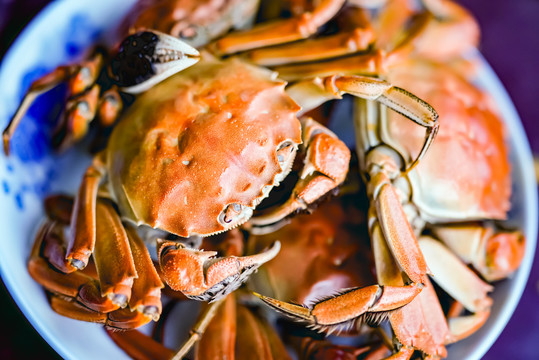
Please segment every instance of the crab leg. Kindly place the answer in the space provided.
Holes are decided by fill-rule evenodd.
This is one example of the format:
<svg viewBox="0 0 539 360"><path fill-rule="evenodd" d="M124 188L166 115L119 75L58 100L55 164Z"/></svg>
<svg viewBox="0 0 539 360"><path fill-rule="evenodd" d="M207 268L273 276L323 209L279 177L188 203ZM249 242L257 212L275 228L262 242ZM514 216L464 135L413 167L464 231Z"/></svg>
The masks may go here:
<svg viewBox="0 0 539 360"><path fill-rule="evenodd" d="M500 280L509 276L518 269L524 255L525 243L525 238L522 233L517 231L511 232L497 232L490 228L476 225L469 225L467 226L437 226L433 228L434 234L465 262L472 265L489 282Z"/></svg>
<svg viewBox="0 0 539 360"><path fill-rule="evenodd" d="M424 236L419 239L421 250L425 255L425 259L434 276L434 280L450 295L464 306L470 312L475 313L488 310L492 303L492 299L487 296L487 293L493 290L492 286L483 281L471 270L465 265L445 246L440 242L430 237Z"/></svg>
<svg viewBox="0 0 539 360"><path fill-rule="evenodd" d="M62 249L62 245L58 243L61 241L57 228L57 225L53 222L46 222L41 227L37 235L32 249L30 258L28 262L28 270L33 279L51 291L65 295L74 298L78 295L78 290L86 283L93 281L93 279L81 272L77 272L67 275L60 272L62 270L60 265L58 271L53 269L41 254L42 249L49 247L51 253L53 249Z"/></svg>
<svg viewBox="0 0 539 360"><path fill-rule="evenodd" d="M134 228L130 225L126 225L126 232L129 242L129 246L132 253L137 275L133 282L129 304L130 309L135 310L157 321L162 310L161 295L161 290L164 286L160 279L146 246Z"/></svg>
<svg viewBox="0 0 539 360"><path fill-rule="evenodd" d="M385 81L373 78L361 76L343 76L334 75L326 77L303 81L290 87L287 92L302 108L303 113L329 100L341 98L343 94L347 93L362 99L375 100L381 103L427 129L427 136L422 150L415 161L419 160L428 149L438 129L438 114L431 106L408 91L392 85ZM314 96L316 101L311 100Z"/></svg>
<svg viewBox="0 0 539 360"><path fill-rule="evenodd" d="M257 26L249 30L230 34L220 39L213 44L216 52L223 55L235 53L260 47L275 45L290 42L307 38L316 33L319 27L323 25L333 17L341 8L346 0L322 0L316 8L312 12L308 12L285 20L280 20Z"/></svg>
<svg viewBox="0 0 539 360"><path fill-rule="evenodd" d="M115 210L109 202L99 199L96 205L96 240L94 252L94 256L101 289L101 295L110 299L112 302L124 307L128 305L131 295L131 290L134 280L137 276L137 272L126 232ZM137 247L137 254L139 259L143 257L140 253L141 249ZM138 303L143 300L138 298L134 301ZM149 274L144 273L143 276L148 277ZM136 289L142 291L141 287ZM156 308L153 313L157 313Z"/></svg>
<svg viewBox="0 0 539 360"><path fill-rule="evenodd" d="M397 354L393 355L397 358L410 358L415 348L420 350L427 354L431 354L439 356L446 356L446 350L445 345L450 337L450 331L432 284L426 278L425 287L419 295L407 305L390 313L389 318L393 330L398 341L403 345ZM403 286L404 284L401 271L392 255L379 227L375 224L371 231L371 239L376 268L378 282L383 285Z"/></svg>
<svg viewBox="0 0 539 360"><path fill-rule="evenodd" d="M197 344L195 354L195 360L202 359L234 359L237 329L236 318L236 300L234 294L231 294L225 298L223 305L219 307L215 316L208 325L200 340Z"/></svg>
<svg viewBox="0 0 539 360"><path fill-rule="evenodd" d="M42 94L47 92L62 83L68 81L68 95L75 97L81 94L91 87L95 82L101 70L103 62L103 57L100 53L96 53L93 58L79 64L58 67L50 73L33 82L15 113L3 133L3 145L5 154L9 156L9 143L16 129L26 113L35 100ZM77 103L77 100L72 100Z"/></svg>
<svg viewBox="0 0 539 360"><path fill-rule="evenodd" d="M100 89L99 85L95 84L85 93L67 102L65 111L63 115L63 119L53 138L53 141L56 148L60 150L83 138L88 131L89 123L95 118L99 100Z"/></svg>
<svg viewBox="0 0 539 360"><path fill-rule="evenodd" d="M70 224L73 206L74 200L72 196L62 195L54 195L52 196L48 196L44 201L44 207L48 218L59 223L63 225L68 225Z"/></svg>
<svg viewBox="0 0 539 360"><path fill-rule="evenodd" d="M484 311L469 315L464 316L460 314L464 308L460 302L456 301L447 314L448 318L449 328L452 336L447 343L457 342L471 335L484 325L490 314L490 311Z"/></svg>
<svg viewBox="0 0 539 360"><path fill-rule="evenodd" d="M393 155L392 150L385 151L382 147L378 150L369 152L366 162L366 170L370 177L368 188L372 199L372 208L376 209L376 216L371 212L372 221L378 221L385 237L396 260L413 282L424 283L427 268L411 227L403 210L398 196L390 180L401 174L397 166L398 156ZM425 142L422 149L417 157L405 171L412 169L428 149L438 129L437 114L433 108L425 102L408 92L381 80L358 76L331 76L323 79L316 79L298 83L292 87L290 94L299 105L317 106L325 100L341 97L343 93L348 93L362 99L375 100L398 112L419 125L427 129ZM363 124L357 124L358 129Z"/></svg>
<svg viewBox="0 0 539 360"><path fill-rule="evenodd" d="M104 324L108 329L123 330L132 329L144 325L152 319L139 312L128 309L121 309L106 313L94 311L77 302L66 299L65 297L54 294L50 297L51 306L54 311L61 315L77 320Z"/></svg>
<svg viewBox="0 0 539 360"><path fill-rule="evenodd" d="M55 147L63 148L80 139L87 133L88 125L99 113L103 126L111 125L120 113L123 105L117 90L118 86L123 91L135 94L148 90L152 86L199 61L198 51L175 37L157 31L134 34L125 39L118 53L113 57L110 69L111 80L117 84L100 95L101 87L96 82L103 75L103 53L98 51L88 60L78 64L61 66L33 83L3 133L3 146L5 154L9 156L9 144L17 127L32 104L39 96L64 82L68 82L67 102L61 123L53 138ZM101 85L108 85L108 80Z"/></svg>
<svg viewBox="0 0 539 360"><path fill-rule="evenodd" d="M67 265L73 271L82 269L86 267L89 259L94 250L96 235L96 213L97 191L105 172L104 165L100 156L97 156L85 173L75 200L72 214L70 234L69 242L66 255Z"/></svg>
<svg viewBox="0 0 539 360"><path fill-rule="evenodd" d="M135 359L160 360L169 360L173 355L173 351L172 351L141 332L136 330L130 331L117 331L113 329L106 329L107 333L112 340L131 357Z"/></svg>
<svg viewBox="0 0 539 360"><path fill-rule="evenodd" d="M449 324L450 334L445 343L450 343L458 341L470 335L479 329L486 321L490 313L490 307L493 301L487 296L487 292L492 291L492 286L484 282L472 271L466 266L448 249L441 243L429 237L424 236L420 238L419 243L427 261L433 272L435 281L463 307L472 313L471 315L461 316L457 316L460 311L452 309L449 315Z"/></svg>
<svg viewBox="0 0 539 360"><path fill-rule="evenodd" d="M422 291L414 283L412 285L399 287L374 285L361 288L355 288L347 289L342 293L317 302L313 305L308 307L285 302L256 293L254 294L271 307L298 321L305 322L311 327L322 332L342 331L355 326L358 321L377 323L381 321L388 311L397 309L407 304Z"/></svg>
<svg viewBox="0 0 539 360"><path fill-rule="evenodd" d="M391 180L399 176L401 171L397 165L400 160L393 150L382 146L372 147L366 156L359 152L360 158L365 158L365 170L369 176L368 189L371 199L371 208L377 211L368 211L371 222L378 222L392 253L399 265L413 282L424 283L427 268L413 232ZM435 110L428 104L407 91L381 80L357 76L332 76L324 79L322 83L329 96L339 96L343 93L348 93L362 99L375 100L401 114L421 126L426 128L426 135L424 144L416 159L412 161L404 171L410 171L418 162L427 151L437 132L438 126L438 116ZM358 144L362 144L361 132L358 130ZM364 125L356 119L356 128L359 129Z"/></svg>
<svg viewBox="0 0 539 360"><path fill-rule="evenodd" d="M388 177L384 173L379 173L368 183L371 189L370 194L372 197L371 205L369 211L369 222L374 224L379 227L396 261L409 278L416 283L425 283L428 269L412 229L403 210L399 199Z"/></svg>
<svg viewBox="0 0 539 360"><path fill-rule="evenodd" d="M245 54L248 60L256 64L264 66L273 66L277 65L318 60L341 56L365 50L374 39L374 32L370 29L357 28L351 31L316 39L308 40L302 42L254 50Z"/></svg>
<svg viewBox="0 0 539 360"><path fill-rule="evenodd" d="M79 271L67 274L62 273L65 263L61 261L60 257L65 254L65 248L63 239L62 228L55 221L44 223L37 234L28 264L28 270L31 276L39 283L55 294L60 294L64 300L67 296L72 299L64 310L68 312L78 311L78 309L83 308L91 313L91 309L96 312L107 313L118 309L119 305L114 303L111 299L101 296L101 292L98 281L87 271L83 272ZM88 316L100 318L98 315L79 315L82 316ZM58 300L56 303L59 307L63 303ZM76 304L75 299L82 304Z"/></svg>
<svg viewBox="0 0 539 360"><path fill-rule="evenodd" d="M68 300L64 297L57 295L53 294L50 299L51 307L55 312L63 316L71 318L77 320L81 321L99 323L104 324L107 320L107 314L94 311L89 309L77 302Z"/></svg>
<svg viewBox="0 0 539 360"><path fill-rule="evenodd" d="M101 126L106 127L113 125L119 116L123 108L123 102L118 91L118 87L114 86L103 93L100 101L98 105L98 114L99 122Z"/></svg>
<svg viewBox="0 0 539 360"><path fill-rule="evenodd" d="M181 291L190 298L205 301L214 301L237 289L258 267L275 257L280 249L280 242L276 241L271 248L262 253L243 257L229 256L221 258L213 258L218 254L213 251L201 251L188 248L184 244L167 241L161 241L158 245L158 256L163 276L167 284L174 290Z"/></svg>
<svg viewBox="0 0 539 360"><path fill-rule="evenodd" d="M81 271L66 273L71 270L65 260L65 244L63 236L63 228L68 220L67 215L73 206L70 198L58 196L47 200L47 212L64 222L49 221L43 225L36 239L28 266L30 274L40 283L51 291L72 298L71 302L54 299L55 310L67 316L101 322L105 317L107 326L118 328L129 328L139 326L151 320L157 320L161 312L160 290L163 286L147 250L144 244L132 227L128 227L127 234L111 205L106 200L98 200L97 209L95 258L96 268L88 267ZM117 310L126 305L129 300L130 309L124 312ZM108 318L95 313L109 313Z"/></svg>
<svg viewBox="0 0 539 360"><path fill-rule="evenodd" d="M345 179L348 169L350 158L350 152L347 146L341 141L328 129L310 118L301 118L303 137L303 142L307 148L303 170L290 198L282 205L265 214L251 218L250 223L256 226L261 226L275 223L295 211L305 209L321 197L341 184Z"/></svg>
<svg viewBox="0 0 539 360"><path fill-rule="evenodd" d="M295 81L300 81L311 78L320 77L327 77L335 74L350 75L354 75L358 74L366 76L376 76L382 72L385 59L381 52L377 51L372 54L359 54L337 59L326 60L313 63L285 65L277 66L272 69L279 74L279 78L290 82Z"/></svg>

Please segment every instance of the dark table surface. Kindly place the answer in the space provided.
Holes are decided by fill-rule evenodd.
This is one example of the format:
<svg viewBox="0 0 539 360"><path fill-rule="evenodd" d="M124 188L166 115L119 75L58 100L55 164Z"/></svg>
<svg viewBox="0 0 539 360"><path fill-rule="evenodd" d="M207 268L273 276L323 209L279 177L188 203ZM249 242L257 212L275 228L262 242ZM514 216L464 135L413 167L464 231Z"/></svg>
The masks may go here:
<svg viewBox="0 0 539 360"><path fill-rule="evenodd" d="M470 9L478 19L482 30L481 50L504 84L512 98L520 114L534 153L539 153L539 124L536 119L539 90L539 19L539 0L461 0L460 2ZM539 256L536 256L531 275L522 298L508 325L484 359L538 359L537 346L539 339ZM2 317L0 324L0 359L55 359L60 358L45 342L28 323L2 285L0 289L0 306ZM9 46L28 21L47 4L50 0L0 0L0 56L4 54Z"/></svg>

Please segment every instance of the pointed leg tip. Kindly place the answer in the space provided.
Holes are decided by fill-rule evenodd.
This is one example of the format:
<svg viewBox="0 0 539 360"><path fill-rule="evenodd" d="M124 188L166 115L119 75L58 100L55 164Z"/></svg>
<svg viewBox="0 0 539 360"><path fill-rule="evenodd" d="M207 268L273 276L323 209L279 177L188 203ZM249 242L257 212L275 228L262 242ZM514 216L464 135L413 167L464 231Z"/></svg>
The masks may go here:
<svg viewBox="0 0 539 360"><path fill-rule="evenodd" d="M269 306L279 308L279 305L280 301L272 298L253 291L252 294L257 297Z"/></svg>
<svg viewBox="0 0 539 360"><path fill-rule="evenodd" d="M3 150L6 157L10 155L10 136L9 138L8 134L4 133L3 136Z"/></svg>
<svg viewBox="0 0 539 360"><path fill-rule="evenodd" d="M125 308L128 304L128 298L125 294L121 294L111 293L112 294L108 294L108 298L110 299L112 303L121 307L121 308Z"/></svg>
<svg viewBox="0 0 539 360"><path fill-rule="evenodd" d="M160 310L157 306L144 306L141 312L146 316L150 317L153 321L157 322L159 320L161 311Z"/></svg>
<svg viewBox="0 0 539 360"><path fill-rule="evenodd" d="M87 262L85 262L81 260L73 258L71 259L69 259L69 264L74 268L77 270L82 270L87 266Z"/></svg>

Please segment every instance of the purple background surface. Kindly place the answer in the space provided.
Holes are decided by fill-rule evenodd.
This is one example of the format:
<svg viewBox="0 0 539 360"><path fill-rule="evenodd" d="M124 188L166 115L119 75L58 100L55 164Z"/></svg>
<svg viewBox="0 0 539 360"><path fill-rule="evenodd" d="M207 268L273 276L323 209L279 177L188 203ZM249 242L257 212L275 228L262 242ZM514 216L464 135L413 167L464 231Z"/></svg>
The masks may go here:
<svg viewBox="0 0 539 360"><path fill-rule="evenodd" d="M481 50L504 84L512 98L520 114L534 153L539 153L539 125L535 119L537 111L537 97L539 93L539 79L537 67L539 63L539 0L459 0L477 16L482 32ZM503 332L484 359L524 359L539 358L537 354L537 343L539 339L539 259L537 255L531 275L522 298L513 316ZM48 346L28 323L2 285L0 289L0 308L2 312L2 321L0 325L0 359L59 359L58 355ZM0 56L2 56L15 38L25 25L50 0L0 0Z"/></svg>

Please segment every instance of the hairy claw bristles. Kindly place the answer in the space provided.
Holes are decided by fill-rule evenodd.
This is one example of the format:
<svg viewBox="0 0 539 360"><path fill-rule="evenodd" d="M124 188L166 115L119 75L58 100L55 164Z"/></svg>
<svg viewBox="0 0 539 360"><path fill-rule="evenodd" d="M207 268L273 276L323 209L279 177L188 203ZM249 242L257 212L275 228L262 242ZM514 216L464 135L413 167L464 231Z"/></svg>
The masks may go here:
<svg viewBox="0 0 539 360"><path fill-rule="evenodd" d="M248 278L252 274L259 268L256 266L251 266L246 268L240 273L229 276L220 282L210 288L203 293L199 295L185 295L190 299L212 303L219 300L223 298L227 295L239 288Z"/></svg>
<svg viewBox="0 0 539 360"><path fill-rule="evenodd" d="M334 291L326 295L324 295L311 299L305 303L304 307L311 309L317 304L322 303L329 300L345 294L356 290L360 288L358 287L353 287L349 288L346 288Z"/></svg>
<svg viewBox="0 0 539 360"><path fill-rule="evenodd" d="M337 323L329 324L320 324L317 318L312 314L312 310L318 305L324 302L353 291L359 288L347 288L319 298L310 301L305 305L301 305L284 302L261 295L257 293L252 293L268 305L277 311L298 322L306 324L308 328L322 333L333 334L338 334L342 332L348 332L354 329L358 329L364 324L375 327L387 319L388 315L393 311L368 312L364 313L357 317ZM372 306L378 301L383 291L381 287L371 305Z"/></svg>
<svg viewBox="0 0 539 360"><path fill-rule="evenodd" d="M352 319L339 323L327 325L319 324L311 324L307 327L320 333L325 333L329 335L333 334L338 335L343 332L348 332L352 330L356 330L360 328L364 323L372 327L376 327L386 320L392 311L385 311L381 312L367 312L363 314L356 318Z"/></svg>
<svg viewBox="0 0 539 360"><path fill-rule="evenodd" d="M359 322L364 323L372 327L376 327L380 325L381 323L387 320L389 315L392 311L383 311L381 312L368 312L360 316L358 319Z"/></svg>

